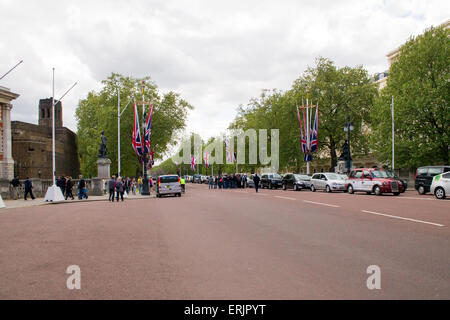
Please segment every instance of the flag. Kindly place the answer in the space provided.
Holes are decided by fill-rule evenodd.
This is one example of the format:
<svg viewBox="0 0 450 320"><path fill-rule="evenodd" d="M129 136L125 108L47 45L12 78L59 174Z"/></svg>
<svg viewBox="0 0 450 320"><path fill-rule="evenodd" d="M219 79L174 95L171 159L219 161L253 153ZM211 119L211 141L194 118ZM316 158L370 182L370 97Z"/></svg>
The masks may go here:
<svg viewBox="0 0 450 320"><path fill-rule="evenodd" d="M316 111L314 123L312 124L311 133L310 144L310 148L309 148L311 152L316 152L318 148L318 119L319 117L318 106L316 106Z"/></svg>
<svg viewBox="0 0 450 320"><path fill-rule="evenodd" d="M152 103L147 117L147 118L145 122L145 126L144 141L145 142L144 147L144 151L146 154L150 154L150 144L151 128L153 112L153 106Z"/></svg>
<svg viewBox="0 0 450 320"><path fill-rule="evenodd" d="M208 168L209 168L209 156L208 152L205 152L204 157L205 167Z"/></svg>
<svg viewBox="0 0 450 320"><path fill-rule="evenodd" d="M304 132L303 133L302 120L299 112L298 105L297 107L297 111L298 119L300 127L301 137L301 148L303 153L307 153L307 143ZM304 110L303 108L303 112L304 114Z"/></svg>
<svg viewBox="0 0 450 320"><path fill-rule="evenodd" d="M233 152L234 151L230 149L231 147L230 142L231 141L227 138L224 139L225 144L226 158L227 162L234 162L235 160L235 156Z"/></svg>
<svg viewBox="0 0 450 320"><path fill-rule="evenodd" d="M196 163L195 158L194 156L191 156L191 170L194 171L195 171L195 167Z"/></svg>
<svg viewBox="0 0 450 320"><path fill-rule="evenodd" d="M132 145L138 157L141 157L143 154L143 148L138 119L139 119L137 111L136 103L134 101L134 125L132 135Z"/></svg>

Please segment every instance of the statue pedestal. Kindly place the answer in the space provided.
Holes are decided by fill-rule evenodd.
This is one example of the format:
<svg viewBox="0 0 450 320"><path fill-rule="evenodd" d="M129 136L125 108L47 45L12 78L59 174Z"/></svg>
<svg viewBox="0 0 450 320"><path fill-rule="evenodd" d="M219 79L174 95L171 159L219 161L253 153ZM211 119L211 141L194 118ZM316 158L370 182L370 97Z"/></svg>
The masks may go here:
<svg viewBox="0 0 450 320"><path fill-rule="evenodd" d="M110 174L110 168L111 160L107 158L99 158L97 161L98 172L97 177L97 178L106 179L110 179L111 175Z"/></svg>
<svg viewBox="0 0 450 320"><path fill-rule="evenodd" d="M337 162L337 166L335 168L335 172L338 173L342 174L347 173L346 166L346 161L342 161L342 160Z"/></svg>

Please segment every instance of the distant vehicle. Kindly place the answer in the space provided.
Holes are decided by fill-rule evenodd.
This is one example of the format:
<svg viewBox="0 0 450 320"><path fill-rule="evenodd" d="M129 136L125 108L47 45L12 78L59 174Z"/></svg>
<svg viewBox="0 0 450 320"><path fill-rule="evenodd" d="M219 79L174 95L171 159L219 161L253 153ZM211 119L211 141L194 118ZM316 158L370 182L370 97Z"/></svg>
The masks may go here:
<svg viewBox="0 0 450 320"><path fill-rule="evenodd" d="M417 168L415 176L415 188L419 194L425 194L430 191L430 187L433 181L433 177L442 173L450 172L450 165L443 165L439 166L426 166Z"/></svg>
<svg viewBox="0 0 450 320"><path fill-rule="evenodd" d="M163 175L158 177L158 180L156 192L156 196L159 198L163 195L167 195L172 194L181 197L182 190L179 176L177 175Z"/></svg>
<svg viewBox="0 0 450 320"><path fill-rule="evenodd" d="M193 177L193 181L191 182L196 183L202 183L201 178L201 176L197 174L194 174Z"/></svg>
<svg viewBox="0 0 450 320"><path fill-rule="evenodd" d="M285 174L282 180L282 190L293 189L294 191L298 191L306 188L306 185L304 180L303 180L301 175L297 174L287 173L289 174Z"/></svg>
<svg viewBox="0 0 450 320"><path fill-rule="evenodd" d="M329 193L333 191L346 191L346 187L345 182L339 174L333 173L323 173L315 173L311 178L310 184L311 184L310 188L313 193L317 190L324 190Z"/></svg>
<svg viewBox="0 0 450 320"><path fill-rule="evenodd" d="M401 180L395 178L392 173L383 169L377 168L359 168L351 171L346 185L347 191L351 194L358 191L362 192L366 192L368 194L373 194L380 195L383 193L393 193L396 197L404 190L404 186Z"/></svg>
<svg viewBox="0 0 450 320"><path fill-rule="evenodd" d="M209 177L205 175L200 175L200 180L201 182L199 183L208 183L208 179Z"/></svg>
<svg viewBox="0 0 450 320"><path fill-rule="evenodd" d="M282 186L282 180L281 176L277 173L265 173L267 174L262 174L261 178L260 183L261 188L263 189L266 187L270 189L277 188Z"/></svg>
<svg viewBox="0 0 450 320"><path fill-rule="evenodd" d="M305 186L305 188L310 189L311 183L310 185L311 177L311 176L304 174L295 174L298 178L304 182Z"/></svg>
<svg viewBox="0 0 450 320"><path fill-rule="evenodd" d="M445 199L449 194L450 196L450 172L449 172L434 176L430 189L430 192L434 194L438 199Z"/></svg>
<svg viewBox="0 0 450 320"><path fill-rule="evenodd" d="M255 186L254 182L252 177L247 177L247 186L250 188L254 188Z"/></svg>

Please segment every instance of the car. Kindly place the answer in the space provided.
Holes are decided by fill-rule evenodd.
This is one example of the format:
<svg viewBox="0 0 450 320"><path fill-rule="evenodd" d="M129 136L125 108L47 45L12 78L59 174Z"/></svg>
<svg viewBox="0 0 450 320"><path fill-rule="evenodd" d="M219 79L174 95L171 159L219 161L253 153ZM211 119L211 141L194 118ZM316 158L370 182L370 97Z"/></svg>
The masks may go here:
<svg viewBox="0 0 450 320"><path fill-rule="evenodd" d="M254 188L255 186L255 184L253 180L253 176L251 177L247 177L247 186L250 188Z"/></svg>
<svg viewBox="0 0 450 320"><path fill-rule="evenodd" d="M162 195L167 195L172 194L181 197L182 189L179 176L175 174L171 175L165 175L159 176L157 181L158 181L156 189L156 195L159 199Z"/></svg>
<svg viewBox="0 0 450 320"><path fill-rule="evenodd" d="M425 166L417 168L415 175L415 188L421 195L425 194L430 191L430 187L433 181L433 177L442 173L450 172L450 165L443 165L439 166Z"/></svg>
<svg viewBox="0 0 450 320"><path fill-rule="evenodd" d="M396 196L403 192L405 187L400 179L395 178L393 174L385 169L377 168L358 168L351 171L347 180L346 188L349 194L353 194L355 192L366 192L368 195L373 193L379 196L385 193L392 193Z"/></svg>
<svg viewBox="0 0 450 320"><path fill-rule="evenodd" d="M306 186L305 182L302 178L302 175L289 173L285 174L282 180L282 190L293 189L294 191L298 191L306 188Z"/></svg>
<svg viewBox="0 0 450 320"><path fill-rule="evenodd" d="M436 196L436 198L441 199L441 200L446 198L450 193L450 172L446 172L448 173L445 173L434 176L432 183L430 187L430 192Z"/></svg>
<svg viewBox="0 0 450 320"><path fill-rule="evenodd" d="M346 191L346 187L345 183L339 175L335 173L329 172L323 173L316 173L311 177L310 184L310 188L313 193L317 190L324 190L329 193L333 191Z"/></svg>
<svg viewBox="0 0 450 320"><path fill-rule="evenodd" d="M282 186L282 180L281 176L277 173L266 173L261 175L260 185L263 190L266 187L270 189L277 188Z"/></svg>
<svg viewBox="0 0 450 320"><path fill-rule="evenodd" d="M194 173L192 182L195 183L202 183L201 178L201 176L197 174L195 174Z"/></svg>

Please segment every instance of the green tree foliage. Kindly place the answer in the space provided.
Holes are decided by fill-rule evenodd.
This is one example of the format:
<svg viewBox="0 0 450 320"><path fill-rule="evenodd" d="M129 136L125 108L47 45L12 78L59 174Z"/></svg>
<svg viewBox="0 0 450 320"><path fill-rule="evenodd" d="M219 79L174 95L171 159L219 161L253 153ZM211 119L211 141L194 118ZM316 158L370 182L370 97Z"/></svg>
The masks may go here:
<svg viewBox="0 0 450 320"><path fill-rule="evenodd" d="M401 48L398 56L390 68L386 86L381 92L371 116L371 125L373 132L371 139L371 144L379 159L391 162L391 100L394 96L395 116L395 167L414 168L422 165L439 164L449 164L450 118L449 98L450 94L450 31L441 27L430 29L423 34L409 40Z"/></svg>
<svg viewBox="0 0 450 320"><path fill-rule="evenodd" d="M319 104L319 152L314 155L314 158L331 157L330 170L333 170L337 163L337 152L346 138L344 131L344 125L349 115L354 126L351 139L353 153L367 154L368 150L367 135L363 133L364 123L368 118L377 89L366 70L359 66L354 68L349 67L337 68L331 60L323 58L318 58L315 67L307 69L303 75L293 83L293 87L289 91L264 90L258 99L252 99L246 107L240 107L238 116L229 128L240 128L245 130L250 128L261 129L279 129L280 145L280 169L286 169L298 171L303 164L303 153L301 152L300 133L296 107L306 100L305 87L310 85L310 103Z"/></svg>
<svg viewBox="0 0 450 320"><path fill-rule="evenodd" d="M117 113L118 89L120 90L121 104L121 112L129 101L128 107L121 116L121 174L125 176L132 176L139 175L142 169L131 143L131 138L133 127L134 115L132 98L136 97L136 101L142 101L142 81L145 81L145 95L147 102L150 98L154 108L152 124L151 147L154 151L156 158L161 158L171 145L175 143L177 137L185 127L188 111L192 109L191 105L180 97L180 95L171 91L167 93L161 93L149 77L140 79L128 77L113 73L106 80L102 81L103 87L99 92L90 92L86 98L80 101L76 111L76 117L78 121L78 139L81 169L82 173L87 176L97 176L97 167L98 151L100 144L100 135L103 130L107 139L107 154L111 161L111 173L117 172L117 152L118 130ZM142 106L138 106L141 133L142 135ZM146 106L147 113L150 106Z"/></svg>

